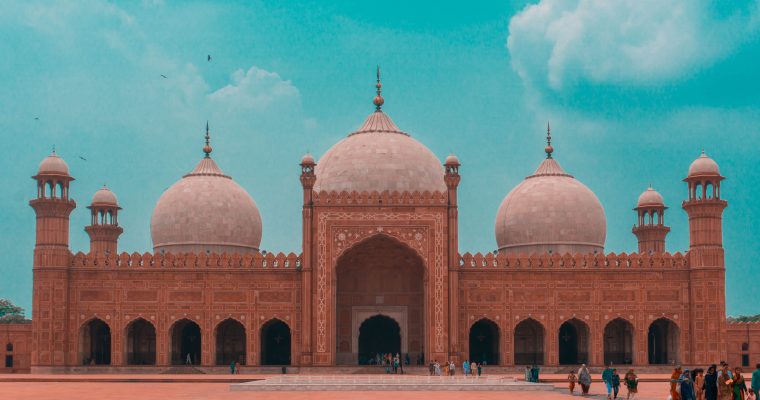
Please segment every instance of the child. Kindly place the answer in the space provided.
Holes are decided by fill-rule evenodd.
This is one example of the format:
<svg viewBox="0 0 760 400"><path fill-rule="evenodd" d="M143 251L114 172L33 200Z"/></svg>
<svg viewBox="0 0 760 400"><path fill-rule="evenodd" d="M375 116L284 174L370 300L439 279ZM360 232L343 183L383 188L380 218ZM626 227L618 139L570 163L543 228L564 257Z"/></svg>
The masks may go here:
<svg viewBox="0 0 760 400"><path fill-rule="evenodd" d="M636 396L637 392L638 378L633 369L630 369L626 374L624 378L626 386L628 390L627 399L630 400L634 400Z"/></svg>
<svg viewBox="0 0 760 400"><path fill-rule="evenodd" d="M612 379L613 395L613 399L616 400L619 392L620 384L620 379L619 374L618 374L616 369L612 369Z"/></svg>
<svg viewBox="0 0 760 400"><path fill-rule="evenodd" d="M570 393L572 396L574 393L574 389L575 387L577 382L577 378L574 371L571 370L567 378L569 383L569 387Z"/></svg>

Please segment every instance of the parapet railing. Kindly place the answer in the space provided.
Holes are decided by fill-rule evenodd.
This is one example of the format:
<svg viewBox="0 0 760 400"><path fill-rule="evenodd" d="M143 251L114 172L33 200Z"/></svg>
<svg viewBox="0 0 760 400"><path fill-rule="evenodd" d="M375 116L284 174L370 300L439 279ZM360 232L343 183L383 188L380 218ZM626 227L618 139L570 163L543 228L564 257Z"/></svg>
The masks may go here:
<svg viewBox="0 0 760 400"><path fill-rule="evenodd" d="M496 268L525 269L571 268L688 268L688 258L678 251L674 254L666 253L643 254L635 253L627 254L623 252L619 254L611 253L605 255L601 253L575 254L568 253L561 255L556 253L530 254L508 254L500 253L495 255L491 253L483 254L479 253L473 254L469 252L459 256L459 266L464 269L492 269Z"/></svg>
<svg viewBox="0 0 760 400"><path fill-rule="evenodd" d="M339 192L335 191L314 191L312 199L314 205L446 205L448 202L448 194L445 192L430 192L426 191L422 192L375 191L369 192L365 191L359 192L354 191L350 192L344 191Z"/></svg>
<svg viewBox="0 0 760 400"><path fill-rule="evenodd" d="M285 254L281 252L277 254L269 253L235 253L231 254L203 253L146 253L141 254L136 252L130 254L125 252L118 254L110 254L94 253L86 254L79 252L71 256L71 267L94 268L236 268L287 270L300 269L302 264L301 256L294 253Z"/></svg>

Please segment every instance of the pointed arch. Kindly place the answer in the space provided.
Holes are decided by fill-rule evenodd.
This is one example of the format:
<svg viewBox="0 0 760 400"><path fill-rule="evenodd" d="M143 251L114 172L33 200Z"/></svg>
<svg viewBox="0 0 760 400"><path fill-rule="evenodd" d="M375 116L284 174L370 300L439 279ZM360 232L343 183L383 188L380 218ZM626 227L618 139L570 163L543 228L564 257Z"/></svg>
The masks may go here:
<svg viewBox="0 0 760 400"><path fill-rule="evenodd" d="M488 365L498 365L500 361L499 357L500 353L500 330L498 324L487 318L482 318L470 325L469 338L469 360Z"/></svg>
<svg viewBox="0 0 760 400"><path fill-rule="evenodd" d="M214 331L215 336L216 362L217 365L229 365L234 362L244 365L246 362L246 352L247 346L246 329L244 324L235 318L230 317L217 324Z"/></svg>
<svg viewBox="0 0 760 400"><path fill-rule="evenodd" d="M577 365L587 363L589 359L590 339L590 330L588 325L583 321L577 318L571 318L560 325L558 336L559 365Z"/></svg>
<svg viewBox="0 0 760 400"><path fill-rule="evenodd" d="M93 317L82 324L79 330L79 361L81 365L110 365L111 361L111 330L109 325L104 321L97 317Z"/></svg>
<svg viewBox="0 0 760 400"><path fill-rule="evenodd" d="M519 365L544 365L544 353L545 328L538 320L528 317L519 322L515 327L514 334L514 364Z"/></svg>
<svg viewBox="0 0 760 400"><path fill-rule="evenodd" d="M183 318L174 322L170 327L169 332L171 355L171 365L183 365L187 364L196 365L200 365L202 361L202 331L199 325L191 319L187 318Z"/></svg>
<svg viewBox="0 0 760 400"><path fill-rule="evenodd" d="M154 324L140 316L128 323L125 329L125 334L126 340L125 344L126 360L127 365L156 365L156 330Z"/></svg>
<svg viewBox="0 0 760 400"><path fill-rule="evenodd" d="M604 329L604 364L608 365L611 363L618 365L624 365L633 364L635 335L635 330L633 324L624 318L619 317L608 322Z"/></svg>
<svg viewBox="0 0 760 400"><path fill-rule="evenodd" d="M262 324L260 333L261 345L260 349L261 357L261 365L291 365L291 329L287 323L277 318L273 318Z"/></svg>
<svg viewBox="0 0 760 400"><path fill-rule="evenodd" d="M649 364L676 364L680 363L680 329L674 321L665 317L661 317L651 323L648 329L647 341L648 343L648 360Z"/></svg>

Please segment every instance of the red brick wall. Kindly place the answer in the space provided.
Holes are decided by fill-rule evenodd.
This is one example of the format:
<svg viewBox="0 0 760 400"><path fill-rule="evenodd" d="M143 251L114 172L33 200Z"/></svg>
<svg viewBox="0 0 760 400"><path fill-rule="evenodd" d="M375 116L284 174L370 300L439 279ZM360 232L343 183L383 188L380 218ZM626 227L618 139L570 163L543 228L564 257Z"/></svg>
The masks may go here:
<svg viewBox="0 0 760 400"><path fill-rule="evenodd" d="M756 363L760 363L760 322L754 322L746 323L734 322L727 324L727 331L726 340L728 348L728 357L727 361L731 367L738 366L742 366L743 355L746 355L748 359L748 366L743 367L745 372L754 371ZM743 345L747 345L745 351Z"/></svg>
<svg viewBox="0 0 760 400"><path fill-rule="evenodd" d="M29 372L31 364L31 352L32 326L29 322L22 324L0 324L0 373L25 372ZM12 367L6 367L6 358L12 355ZM8 344L12 345L12 351L9 351Z"/></svg>

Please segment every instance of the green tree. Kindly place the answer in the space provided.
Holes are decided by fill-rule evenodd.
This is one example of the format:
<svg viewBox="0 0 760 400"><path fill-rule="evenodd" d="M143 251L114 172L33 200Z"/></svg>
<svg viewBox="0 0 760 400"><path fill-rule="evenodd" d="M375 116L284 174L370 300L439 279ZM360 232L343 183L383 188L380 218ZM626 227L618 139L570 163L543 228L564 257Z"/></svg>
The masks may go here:
<svg viewBox="0 0 760 400"><path fill-rule="evenodd" d="M0 299L0 323L19 323L28 322L24 315L24 309L14 304L8 299Z"/></svg>
<svg viewBox="0 0 760 400"><path fill-rule="evenodd" d="M757 315L743 316L739 316L734 317L729 315L728 320L731 322L756 322L760 321L760 314L755 314Z"/></svg>

